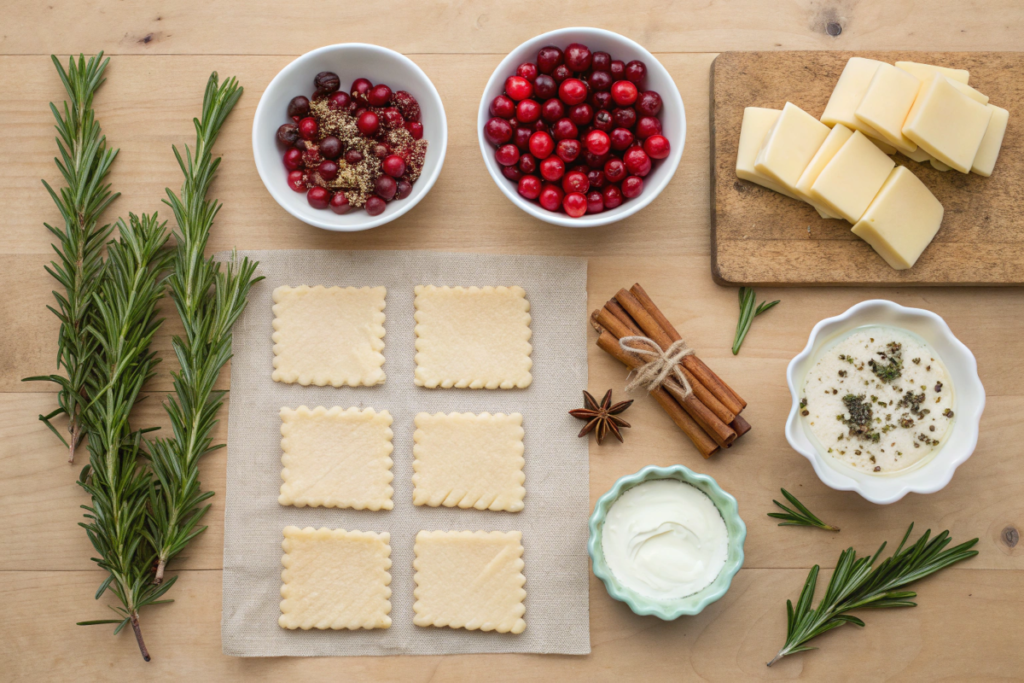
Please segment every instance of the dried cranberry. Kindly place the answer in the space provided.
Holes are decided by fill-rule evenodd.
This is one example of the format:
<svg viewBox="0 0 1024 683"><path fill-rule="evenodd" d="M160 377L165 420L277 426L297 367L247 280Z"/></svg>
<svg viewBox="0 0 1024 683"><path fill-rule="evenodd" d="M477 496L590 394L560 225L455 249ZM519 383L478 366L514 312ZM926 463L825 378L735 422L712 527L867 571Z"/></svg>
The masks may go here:
<svg viewBox="0 0 1024 683"><path fill-rule="evenodd" d="M545 159L551 155L554 149L554 142L550 135L542 131L534 133L531 137L529 145L530 153L534 155L537 159Z"/></svg>
<svg viewBox="0 0 1024 683"><path fill-rule="evenodd" d="M400 156L392 154L384 159L382 163L382 170L388 175L394 178L398 178L405 174L406 168L406 163Z"/></svg>
<svg viewBox="0 0 1024 683"><path fill-rule="evenodd" d="M541 107L534 99L526 99L519 102L516 107L516 117L518 121L525 123L532 123L541 117Z"/></svg>
<svg viewBox="0 0 1024 683"><path fill-rule="evenodd" d="M343 192L337 192L331 199L329 203L329 208L335 213L339 215L347 213L351 207L347 198Z"/></svg>
<svg viewBox="0 0 1024 683"><path fill-rule="evenodd" d="M569 118L564 118L557 121L552 128L552 133L555 140L558 141L577 138L578 134L578 128Z"/></svg>
<svg viewBox="0 0 1024 683"><path fill-rule="evenodd" d="M409 181L402 179L397 182L397 199L405 199L411 194L413 186Z"/></svg>
<svg viewBox="0 0 1024 683"><path fill-rule="evenodd" d="M561 207L564 194L560 187L550 184L545 184L542 189L539 195L538 200L541 206L548 211L557 212Z"/></svg>
<svg viewBox="0 0 1024 683"><path fill-rule="evenodd" d="M541 182L539 178L533 175L523 175L518 182L518 193L525 198L531 200L537 199L541 191Z"/></svg>
<svg viewBox="0 0 1024 683"><path fill-rule="evenodd" d="M505 92L510 98L516 101L520 101L530 97L533 93L533 85L526 79L519 76L510 76L505 83Z"/></svg>
<svg viewBox="0 0 1024 683"><path fill-rule="evenodd" d="M372 88L372 83L367 79L363 78L359 78L352 82L350 93L353 99L360 102L366 102L368 94Z"/></svg>
<svg viewBox="0 0 1024 683"><path fill-rule="evenodd" d="M593 108L587 104L579 104L572 107L569 111L569 119L579 126L589 124L593 118L594 114Z"/></svg>
<svg viewBox="0 0 1024 683"><path fill-rule="evenodd" d="M379 130L379 118L376 113L370 111L366 111L359 116L357 120L357 126L360 132L365 136L372 136Z"/></svg>
<svg viewBox="0 0 1024 683"><path fill-rule="evenodd" d="M556 153L566 164L571 163L577 159L581 151L581 145L579 141L575 139L561 139L556 146Z"/></svg>
<svg viewBox="0 0 1024 683"><path fill-rule="evenodd" d="M563 208L568 215L572 217L581 217L587 212L587 201L585 195L575 192L566 195L563 200Z"/></svg>
<svg viewBox="0 0 1024 683"><path fill-rule="evenodd" d="M352 101L350 96L347 92L339 91L332 94L328 100L328 108L333 111L342 111L347 110Z"/></svg>
<svg viewBox="0 0 1024 683"><path fill-rule="evenodd" d="M653 135L661 134L662 130L660 121L656 117L644 116L638 120L635 130L635 134L639 139L643 140Z"/></svg>
<svg viewBox="0 0 1024 683"><path fill-rule="evenodd" d="M607 132L611 130L614 126L614 122L611 113L606 110L599 110L594 117L593 124L594 128Z"/></svg>
<svg viewBox="0 0 1024 683"><path fill-rule="evenodd" d="M601 92L609 90L613 82L612 76L606 71L594 71L589 76L587 80L592 90Z"/></svg>
<svg viewBox="0 0 1024 683"><path fill-rule="evenodd" d="M310 206L316 209L327 209L331 198L331 193L323 187L315 186L308 190L307 195L307 200Z"/></svg>
<svg viewBox="0 0 1024 683"><path fill-rule="evenodd" d="M508 97L504 95L498 95L492 102L489 108L489 112L492 117L497 117L505 119L509 119L513 117L515 112L515 103Z"/></svg>
<svg viewBox="0 0 1024 683"><path fill-rule="evenodd" d="M662 100L659 94L654 91L645 91L639 95L635 106L640 114L648 116L656 116L662 108Z"/></svg>
<svg viewBox="0 0 1024 683"><path fill-rule="evenodd" d="M539 73L537 65L530 62L526 62L517 67L517 75L533 83L536 79Z"/></svg>
<svg viewBox="0 0 1024 683"><path fill-rule="evenodd" d="M513 166L519 161L520 151L514 144L507 144L498 148L495 154L495 158L498 163L503 166Z"/></svg>
<svg viewBox="0 0 1024 683"><path fill-rule="evenodd" d="M540 162L539 167L540 174L544 179L552 182L561 178L565 172L565 164L558 156L549 156Z"/></svg>
<svg viewBox="0 0 1024 683"><path fill-rule="evenodd" d="M537 159L531 154L525 153L520 156L518 163L518 167L523 174L531 174L537 171Z"/></svg>
<svg viewBox="0 0 1024 683"><path fill-rule="evenodd" d="M612 112L613 119L617 127L629 129L633 128L637 121L636 111L631 107L615 108Z"/></svg>
<svg viewBox="0 0 1024 683"><path fill-rule="evenodd" d="M507 121L501 118L493 117L484 125L484 131L485 139L493 145L500 145L506 143L511 139L513 132L511 124Z"/></svg>
<svg viewBox="0 0 1024 683"><path fill-rule="evenodd" d="M406 121L404 128L410 133L414 140L420 140L423 136L423 124L417 121Z"/></svg>
<svg viewBox="0 0 1024 683"><path fill-rule="evenodd" d="M608 52L599 51L593 53L592 58L591 67L593 71L606 71L609 69L611 62L611 57Z"/></svg>
<svg viewBox="0 0 1024 683"><path fill-rule="evenodd" d="M421 110L419 103L412 95L405 91L396 91L393 95L393 102L407 122L411 121L416 122L420 120Z"/></svg>
<svg viewBox="0 0 1024 683"><path fill-rule="evenodd" d="M546 99L556 96L558 85L552 76L545 74L539 74L533 84L535 96L540 99Z"/></svg>
<svg viewBox="0 0 1024 683"><path fill-rule="evenodd" d="M614 60L610 62L608 69L614 80L620 80L625 78L625 70L626 66L624 62L620 60Z"/></svg>
<svg viewBox="0 0 1024 683"><path fill-rule="evenodd" d="M564 55L566 65L574 72L583 72L590 69L592 61L592 54L587 46L577 43L572 43L566 47Z"/></svg>
<svg viewBox="0 0 1024 683"><path fill-rule="evenodd" d="M646 76L647 70L646 66L642 61L634 60L625 65L625 75L628 80L638 86L642 84Z"/></svg>
<svg viewBox="0 0 1024 683"><path fill-rule="evenodd" d="M310 112L310 103L308 98L300 95L293 98L289 103L287 109L288 116L293 117L305 117Z"/></svg>
<svg viewBox="0 0 1024 683"><path fill-rule="evenodd" d="M614 128L609 135L612 149L616 151L623 151L630 147L634 141L634 134L625 128Z"/></svg>
<svg viewBox="0 0 1024 683"><path fill-rule="evenodd" d="M587 200L587 213L595 214L603 212L604 208L603 196L600 191L595 190L587 194L586 198Z"/></svg>
<svg viewBox="0 0 1024 683"><path fill-rule="evenodd" d="M381 107L388 103L392 96L392 91L387 85L379 84L370 90L367 96L367 100L371 106Z"/></svg>
<svg viewBox="0 0 1024 683"><path fill-rule="evenodd" d="M589 189L589 179L585 173L578 171L573 171L568 173L563 177L562 182L563 190L567 193L579 192L585 194Z"/></svg>
<svg viewBox="0 0 1024 683"><path fill-rule="evenodd" d="M376 216L382 213L386 209L386 204L384 200L378 197L372 196L367 199L365 205L365 209L368 215L372 216Z"/></svg>
<svg viewBox="0 0 1024 683"><path fill-rule="evenodd" d="M303 168L302 152L294 148L286 151L283 158L283 162L286 169L292 171Z"/></svg>
<svg viewBox="0 0 1024 683"><path fill-rule="evenodd" d="M635 198L641 194L643 189L643 182L642 178L635 176L629 176L622 182L621 189L623 196L629 199Z"/></svg>
<svg viewBox="0 0 1024 683"><path fill-rule="evenodd" d="M287 182L290 188L297 192L306 192L306 180L305 173L300 170L293 170L288 174L288 178Z"/></svg>
<svg viewBox="0 0 1024 683"><path fill-rule="evenodd" d="M550 46L539 49L537 60L538 70L543 74L551 74L555 68L563 63L563 53L559 48Z"/></svg>
<svg viewBox="0 0 1024 683"><path fill-rule="evenodd" d="M655 134L647 138L644 143L644 150L651 159L659 160L668 157L670 153L670 144L667 138L659 134Z"/></svg>
<svg viewBox="0 0 1024 683"><path fill-rule="evenodd" d="M363 159L363 154L358 150L352 150L346 151L344 159L350 165L354 165L360 163Z"/></svg>
<svg viewBox="0 0 1024 683"><path fill-rule="evenodd" d="M623 201L623 196L618 186L614 185L610 185L603 190L604 205L606 209L613 209L621 205Z"/></svg>
<svg viewBox="0 0 1024 683"><path fill-rule="evenodd" d="M386 201L390 201L395 196L397 189L397 184L395 180L389 176L385 175L381 175L376 179L374 191L377 195Z"/></svg>
<svg viewBox="0 0 1024 683"><path fill-rule="evenodd" d="M541 108L541 115L546 121L553 122L563 118L565 114L565 108L560 99L552 98L544 102Z"/></svg>
<svg viewBox="0 0 1024 683"><path fill-rule="evenodd" d="M279 141L287 146L291 146L300 140L299 130L297 125L293 123L285 123L280 126L277 132L276 136Z"/></svg>
<svg viewBox="0 0 1024 683"><path fill-rule="evenodd" d="M585 85L581 80L574 78L567 78L559 85L559 98L568 105L577 105L582 103L586 100L588 93Z"/></svg>
<svg viewBox="0 0 1024 683"><path fill-rule="evenodd" d="M572 75L571 70L566 65L562 64L554 69L551 75L557 83L561 83Z"/></svg>

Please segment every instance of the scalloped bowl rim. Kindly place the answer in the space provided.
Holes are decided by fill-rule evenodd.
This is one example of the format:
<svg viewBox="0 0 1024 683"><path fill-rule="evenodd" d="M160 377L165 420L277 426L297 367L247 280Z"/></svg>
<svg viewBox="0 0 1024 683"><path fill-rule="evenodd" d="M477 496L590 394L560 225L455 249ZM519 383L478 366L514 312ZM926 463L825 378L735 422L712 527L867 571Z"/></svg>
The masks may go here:
<svg viewBox="0 0 1024 683"><path fill-rule="evenodd" d="M812 329L806 346L787 366L787 377L792 403L785 430L787 440L794 449L810 461L815 472L821 481L835 490L854 491L875 504L892 504L910 493L928 494L941 490L950 482L957 468L973 454L979 437L979 425L986 398L974 355L953 333L942 317L925 309L905 307L885 299L873 299L858 303L839 315L821 320ZM887 324L908 329L904 324L871 322L886 316L908 322L929 330L932 339L911 328L939 353L951 377L956 395L956 421L946 443L936 454L919 466L910 468L906 473L881 477L829 464L807 436L799 416L799 404L804 376L821 348L840 335L858 327L875 324Z"/></svg>
<svg viewBox="0 0 1024 683"><path fill-rule="evenodd" d="M603 583L609 595L614 599L625 603L638 615L654 615L668 622L684 615L697 615L708 605L720 599L728 590L735 575L743 565L746 526L739 514L736 498L723 490L711 476L697 473L682 465L659 467L651 465L633 474L621 477L596 503L589 521L588 553L592 561L593 572ZM641 595L629 588L620 585L604 558L601 537L607 512L622 493L644 482L663 479L674 479L694 486L710 497L729 528L729 548L726 563L714 581L702 590L692 595L667 601L662 601Z"/></svg>

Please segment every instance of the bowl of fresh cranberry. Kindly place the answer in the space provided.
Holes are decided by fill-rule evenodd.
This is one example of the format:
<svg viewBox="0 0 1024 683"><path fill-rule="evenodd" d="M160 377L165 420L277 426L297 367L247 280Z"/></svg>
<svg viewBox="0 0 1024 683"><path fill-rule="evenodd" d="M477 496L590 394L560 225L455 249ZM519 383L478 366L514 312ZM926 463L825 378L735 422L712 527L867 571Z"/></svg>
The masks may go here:
<svg viewBox="0 0 1024 683"><path fill-rule="evenodd" d="M369 229L391 221L409 211L430 191L442 168L447 142L446 118L439 94L425 73L412 60L392 50L368 44L340 44L320 48L299 57L274 77L261 97L253 122L253 147L257 170L271 196L290 214L308 224L328 230L347 232Z"/></svg>
<svg viewBox="0 0 1024 683"><path fill-rule="evenodd" d="M567 227L592 227L620 221L648 205L670 181L681 159L685 138L685 113L681 96L668 71L642 46L619 34L596 28L566 28L542 34L518 46L498 65L485 88L478 114L479 142L486 166L501 191L516 205L539 220Z"/></svg>

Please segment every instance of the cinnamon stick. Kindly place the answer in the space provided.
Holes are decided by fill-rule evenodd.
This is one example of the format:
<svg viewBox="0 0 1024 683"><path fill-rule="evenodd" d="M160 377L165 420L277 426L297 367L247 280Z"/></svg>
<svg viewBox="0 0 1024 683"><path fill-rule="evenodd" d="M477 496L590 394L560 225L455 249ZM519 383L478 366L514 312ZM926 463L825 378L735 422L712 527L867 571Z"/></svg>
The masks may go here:
<svg viewBox="0 0 1024 683"><path fill-rule="evenodd" d="M633 335L641 335L642 332L636 323L614 298L606 303L605 308L614 316L629 328Z"/></svg>
<svg viewBox="0 0 1024 683"><path fill-rule="evenodd" d="M730 425L730 426L737 434L737 438L745 434L751 430L751 425L741 416L737 415Z"/></svg>

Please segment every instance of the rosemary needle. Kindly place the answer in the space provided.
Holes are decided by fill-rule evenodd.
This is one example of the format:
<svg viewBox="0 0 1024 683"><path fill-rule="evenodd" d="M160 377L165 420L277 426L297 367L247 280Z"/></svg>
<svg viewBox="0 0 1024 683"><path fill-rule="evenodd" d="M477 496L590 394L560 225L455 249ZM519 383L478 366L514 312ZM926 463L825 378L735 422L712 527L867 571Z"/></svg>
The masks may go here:
<svg viewBox="0 0 1024 683"><path fill-rule="evenodd" d="M788 507L773 499L773 503L784 512L769 512L768 517L784 520L777 526L811 526L833 532L840 532L839 528L826 524L811 512L794 496L784 489L780 489L783 495L795 510Z"/></svg>
<svg viewBox="0 0 1024 683"><path fill-rule="evenodd" d="M759 305L756 304L756 294L753 288L741 287L739 291L739 298L740 312L732 352L737 355L755 317L760 315L780 303L780 299L770 302L763 302Z"/></svg>

